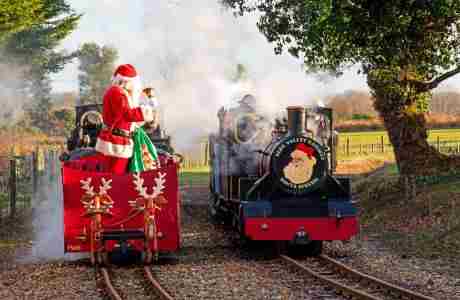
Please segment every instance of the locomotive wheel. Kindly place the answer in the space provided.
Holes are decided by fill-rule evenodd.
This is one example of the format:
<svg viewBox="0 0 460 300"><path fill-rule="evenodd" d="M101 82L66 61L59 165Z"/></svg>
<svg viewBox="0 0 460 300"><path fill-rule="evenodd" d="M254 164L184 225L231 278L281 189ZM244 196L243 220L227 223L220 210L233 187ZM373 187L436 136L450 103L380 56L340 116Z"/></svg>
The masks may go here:
<svg viewBox="0 0 460 300"><path fill-rule="evenodd" d="M144 259L144 263L147 264L151 264L153 260L153 255L151 250L149 249L147 249L144 254L145 255Z"/></svg>
<svg viewBox="0 0 460 300"><path fill-rule="evenodd" d="M311 257L319 256L322 252L323 245L323 241L318 241L314 240L316 241L312 241L308 244L302 247L304 254Z"/></svg>
<svg viewBox="0 0 460 300"><path fill-rule="evenodd" d="M101 263L104 265L109 265L109 261L108 254L106 251L102 251L104 252L100 253L101 259Z"/></svg>
<svg viewBox="0 0 460 300"><path fill-rule="evenodd" d="M231 224L232 220L230 216L229 216L227 212L222 211L218 203L218 196L215 194L211 194L209 199L208 212L209 218L213 224Z"/></svg>
<svg viewBox="0 0 460 300"><path fill-rule="evenodd" d="M303 256L314 257L318 256L322 253L323 245L323 241L319 241L315 240L305 245L291 245L291 246L288 252L292 255L297 256Z"/></svg>

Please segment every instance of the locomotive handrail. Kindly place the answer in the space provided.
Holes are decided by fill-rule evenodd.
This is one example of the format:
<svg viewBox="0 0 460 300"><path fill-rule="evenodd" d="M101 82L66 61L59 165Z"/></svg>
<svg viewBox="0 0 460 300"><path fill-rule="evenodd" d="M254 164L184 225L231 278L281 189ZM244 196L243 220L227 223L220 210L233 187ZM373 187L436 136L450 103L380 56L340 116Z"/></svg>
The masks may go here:
<svg viewBox="0 0 460 300"><path fill-rule="evenodd" d="M246 194L246 199L249 199L252 194L257 190L262 183L264 181L270 176L270 172L268 172L266 173L258 179L248 191Z"/></svg>
<svg viewBox="0 0 460 300"><path fill-rule="evenodd" d="M91 115L95 115L98 118L99 124L103 124L103 119L101 113L98 112L98 111L93 111L91 110L84 112L79 121L80 128L82 126L83 122L87 116Z"/></svg>

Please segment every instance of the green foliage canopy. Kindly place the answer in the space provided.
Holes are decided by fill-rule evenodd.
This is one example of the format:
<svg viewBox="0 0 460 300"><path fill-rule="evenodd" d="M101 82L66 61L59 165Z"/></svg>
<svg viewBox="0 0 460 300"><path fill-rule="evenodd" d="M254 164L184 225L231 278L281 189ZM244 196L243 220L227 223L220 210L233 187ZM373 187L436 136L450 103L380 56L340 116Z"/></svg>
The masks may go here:
<svg viewBox="0 0 460 300"><path fill-rule="evenodd" d="M13 33L27 28L41 21L44 17L43 4L44 6L43 0L2 0L0 3L0 42L9 35Z"/></svg>
<svg viewBox="0 0 460 300"><path fill-rule="evenodd" d="M66 64L74 58L76 54L74 53L69 54L63 51L55 50L59 45L76 27L81 16L75 13L65 0L41 0L41 18L30 26L23 30L9 35L0 45L0 49L3 55L0 62L5 65L11 65L23 67L23 76L24 80L20 92L24 98L29 99L25 108L33 124L37 127L44 130L48 130L50 126L49 119L49 115L51 107L51 82L49 76L62 70Z"/></svg>
<svg viewBox="0 0 460 300"><path fill-rule="evenodd" d="M115 68L115 63L118 58L118 54L115 48L108 46L104 46L102 47L95 43L87 43L82 46L78 52L78 58L80 63L79 68L80 72L79 76L80 96L80 101L82 104L95 103L101 103L104 91L110 83L111 77Z"/></svg>
<svg viewBox="0 0 460 300"><path fill-rule="evenodd" d="M381 67L403 69L407 72L415 72L421 75L420 80L436 80L430 83L413 81L422 90L428 90L435 87L440 76L448 76L444 72L458 66L460 61L460 40L459 36L460 22L460 0L377 0L373 1L365 0L270 0L258 1L236 0L221 0L227 5L241 14L255 10L261 12L258 27L269 41L275 43L275 51L280 54L285 48L294 56L303 58L308 69L313 71L326 70L339 73L348 66L362 63L364 72Z"/></svg>

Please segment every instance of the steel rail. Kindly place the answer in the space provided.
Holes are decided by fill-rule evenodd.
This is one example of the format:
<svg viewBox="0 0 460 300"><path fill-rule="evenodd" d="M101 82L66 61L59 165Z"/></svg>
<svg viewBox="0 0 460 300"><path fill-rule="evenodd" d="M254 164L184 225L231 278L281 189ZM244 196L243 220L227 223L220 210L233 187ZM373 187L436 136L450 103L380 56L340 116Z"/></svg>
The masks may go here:
<svg viewBox="0 0 460 300"><path fill-rule="evenodd" d="M146 277L157 292L158 296L159 296L164 300L174 300L174 299L159 283L154 277L149 266L144 266L144 273Z"/></svg>
<svg viewBox="0 0 460 300"><path fill-rule="evenodd" d="M319 258L323 260L332 265L338 269L354 276L362 280L363 279L370 283L379 285L392 292L408 299L419 300L435 300L434 298L426 296L414 291L409 290L404 288L382 280L369 275L363 273L351 268L344 264L326 255L320 255Z"/></svg>
<svg viewBox="0 0 460 300"><path fill-rule="evenodd" d="M109 295L112 300L122 300L122 298L118 293L114 287L110 279L109 273L107 269L101 266L100 271L102 273L106 289Z"/></svg>
<svg viewBox="0 0 460 300"><path fill-rule="evenodd" d="M322 275L316 272L295 260L285 255L281 255L280 257L287 262L317 278L318 279L334 287L343 294L347 295L351 295L360 299L371 300L382 300L382 299L374 296L367 293L351 287L345 285L335 280Z"/></svg>

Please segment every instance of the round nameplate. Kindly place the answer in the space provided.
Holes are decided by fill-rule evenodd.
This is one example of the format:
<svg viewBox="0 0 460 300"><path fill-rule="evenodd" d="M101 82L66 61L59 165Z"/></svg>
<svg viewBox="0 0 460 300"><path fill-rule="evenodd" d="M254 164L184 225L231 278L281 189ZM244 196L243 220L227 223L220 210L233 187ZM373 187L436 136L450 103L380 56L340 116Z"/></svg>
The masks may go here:
<svg viewBox="0 0 460 300"><path fill-rule="evenodd" d="M292 136L284 139L278 144L272 153L271 164L272 172L279 181L280 187L286 192L297 195L302 195L315 190L321 186L326 178L328 166L327 156L322 146L311 138L299 136Z"/></svg>

